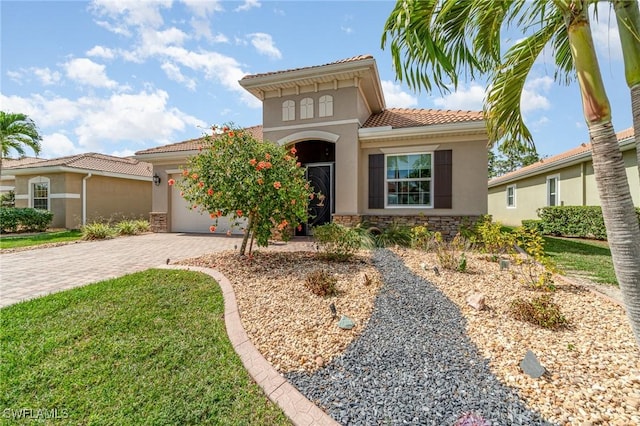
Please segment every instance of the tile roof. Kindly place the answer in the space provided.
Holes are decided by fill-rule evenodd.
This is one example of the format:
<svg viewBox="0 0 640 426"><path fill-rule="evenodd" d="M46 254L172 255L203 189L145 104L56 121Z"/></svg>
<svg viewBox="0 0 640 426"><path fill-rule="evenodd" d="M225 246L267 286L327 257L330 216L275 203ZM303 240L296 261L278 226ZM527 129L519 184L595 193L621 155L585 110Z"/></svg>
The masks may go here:
<svg viewBox="0 0 640 426"><path fill-rule="evenodd" d="M528 175L544 167L551 167L554 165L560 165L566 162L584 155L590 155L591 149L591 143L582 143L581 145L561 153L541 160L537 162L500 176L494 178L489 181L489 186L493 186L501 183L510 181L522 175ZM615 134L619 143L632 138L634 135L633 128L629 128Z"/></svg>
<svg viewBox="0 0 640 426"><path fill-rule="evenodd" d="M36 163L24 164L11 168L15 170L35 168L58 167L62 167L75 168L85 170L91 170L136 176L151 177L152 173L152 165L132 158L125 158L96 153L86 153L40 161Z"/></svg>
<svg viewBox="0 0 640 426"><path fill-rule="evenodd" d="M431 125L455 123L471 121L478 121L483 119L483 113L478 111L463 111L423 109L390 108L369 117L363 125L364 128L392 126L392 128L397 128L418 127Z"/></svg>
<svg viewBox="0 0 640 426"><path fill-rule="evenodd" d="M311 66L291 69L269 72L249 75L245 75L241 80L246 80L254 78L261 77L278 74L281 74L289 72L305 70L318 68L326 66L339 64L344 63L355 62L368 59L373 59L373 55L368 54L364 55L360 55L348 58L335 61L327 64Z"/></svg>
<svg viewBox="0 0 640 426"><path fill-rule="evenodd" d="M2 158L2 168L7 169L28 164L32 164L44 161L47 159L38 158L34 157L22 157L17 159L9 158Z"/></svg>
<svg viewBox="0 0 640 426"><path fill-rule="evenodd" d="M195 151L202 145L204 137L201 137L167 145L161 146L139 151L134 154L138 155L178 152L191 151ZM244 128L244 130L250 132L256 139L261 140L263 139L263 127L262 125L255 126Z"/></svg>

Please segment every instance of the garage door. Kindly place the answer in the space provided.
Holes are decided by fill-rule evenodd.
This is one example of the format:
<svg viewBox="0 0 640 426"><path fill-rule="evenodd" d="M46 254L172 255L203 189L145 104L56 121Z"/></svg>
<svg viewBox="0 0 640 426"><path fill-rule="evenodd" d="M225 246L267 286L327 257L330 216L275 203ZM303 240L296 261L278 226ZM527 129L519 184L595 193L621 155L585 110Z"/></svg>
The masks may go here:
<svg viewBox="0 0 640 426"><path fill-rule="evenodd" d="M171 190L171 232L209 233L209 227L215 223L215 220L210 218L209 214L205 212L201 213L197 210L192 210L190 204L180 196L180 190L174 186ZM230 228L233 234L241 234L244 232L237 226L231 227L231 218L221 217L218 221L216 233L226 233ZM176 175L172 177L177 180L180 176ZM242 221L242 227L246 221Z"/></svg>

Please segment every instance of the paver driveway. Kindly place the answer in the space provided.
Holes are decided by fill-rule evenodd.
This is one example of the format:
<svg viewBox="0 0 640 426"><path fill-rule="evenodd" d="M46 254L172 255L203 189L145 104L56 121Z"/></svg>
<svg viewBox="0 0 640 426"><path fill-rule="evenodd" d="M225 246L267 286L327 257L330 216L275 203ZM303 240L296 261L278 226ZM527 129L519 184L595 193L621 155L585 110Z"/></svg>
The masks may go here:
<svg viewBox="0 0 640 426"><path fill-rule="evenodd" d="M0 306L4 306L50 293L116 277L165 264L168 258L171 262L212 252L233 248L241 243L241 238L207 234L156 233L132 237L123 237L105 241L83 242L55 247L0 254ZM312 248L308 240L297 240L270 246L268 250L303 250Z"/></svg>

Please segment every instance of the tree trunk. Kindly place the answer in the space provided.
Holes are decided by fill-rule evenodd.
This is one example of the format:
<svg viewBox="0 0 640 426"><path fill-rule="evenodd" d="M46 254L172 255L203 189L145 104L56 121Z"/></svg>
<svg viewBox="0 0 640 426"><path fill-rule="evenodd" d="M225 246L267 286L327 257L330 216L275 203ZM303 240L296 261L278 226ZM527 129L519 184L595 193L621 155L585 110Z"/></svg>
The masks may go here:
<svg viewBox="0 0 640 426"><path fill-rule="evenodd" d="M631 93L631 103L633 120L633 124L636 146L637 166L639 178L640 178L640 9L637 1L621 0L615 0L614 5L623 54L625 69L625 75L626 81Z"/></svg>
<svg viewBox="0 0 640 426"><path fill-rule="evenodd" d="M587 2L577 3L569 3L564 11L570 45L582 97L584 115L589 129L592 147L592 158L595 178L601 203L605 226L615 272L622 293L628 316L637 343L640 347L640 227L636 216L622 155L611 120L611 110L596 55L587 13Z"/></svg>
<svg viewBox="0 0 640 426"><path fill-rule="evenodd" d="M250 212L248 216L248 221L247 226L244 233L242 243L240 249L240 256L244 256L246 251L246 248L249 237L252 232L253 222L254 216L254 212Z"/></svg>

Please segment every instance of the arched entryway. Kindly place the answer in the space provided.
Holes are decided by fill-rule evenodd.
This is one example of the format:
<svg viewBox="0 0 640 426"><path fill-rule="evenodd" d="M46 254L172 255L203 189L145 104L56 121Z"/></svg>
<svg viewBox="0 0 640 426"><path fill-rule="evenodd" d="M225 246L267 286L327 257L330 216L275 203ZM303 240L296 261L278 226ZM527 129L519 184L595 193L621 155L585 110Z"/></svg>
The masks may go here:
<svg viewBox="0 0 640 426"><path fill-rule="evenodd" d="M310 202L308 223L304 224L301 230L296 232L296 235L309 235L311 227L329 223L331 220L331 216L334 211L334 195L335 181L334 177L335 155L335 144L333 143L321 140L307 140L298 142L293 145L296 148L298 160L306 169L307 173L307 178L311 183L316 193L321 193L322 197L316 197Z"/></svg>

